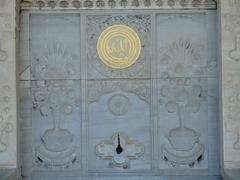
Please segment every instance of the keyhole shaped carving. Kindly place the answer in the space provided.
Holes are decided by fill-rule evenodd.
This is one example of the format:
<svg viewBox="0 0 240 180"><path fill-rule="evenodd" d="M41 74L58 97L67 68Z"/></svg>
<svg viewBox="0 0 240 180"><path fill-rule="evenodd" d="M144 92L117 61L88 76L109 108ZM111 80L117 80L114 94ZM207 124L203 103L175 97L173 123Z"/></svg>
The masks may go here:
<svg viewBox="0 0 240 180"><path fill-rule="evenodd" d="M118 135L118 144L116 150L117 154L121 154L123 152L123 148L121 146L119 133Z"/></svg>

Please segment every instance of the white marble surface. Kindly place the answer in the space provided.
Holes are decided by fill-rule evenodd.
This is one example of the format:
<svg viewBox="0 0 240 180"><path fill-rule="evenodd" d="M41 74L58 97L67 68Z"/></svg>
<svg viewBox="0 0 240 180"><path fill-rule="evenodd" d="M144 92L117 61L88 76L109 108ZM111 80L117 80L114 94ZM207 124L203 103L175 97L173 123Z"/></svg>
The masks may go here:
<svg viewBox="0 0 240 180"><path fill-rule="evenodd" d="M238 116L239 112L238 103L231 98L237 99L236 92L238 92L240 77L239 72L240 68L239 59L239 46L237 46L237 38L240 32L240 24L239 26L240 16L239 12L240 4L240 0L218 0L218 9L219 13L218 26L221 33L219 36L220 52L219 62L221 61L222 65L218 73L220 78L222 78L222 91L220 94L220 100L222 98L220 117L222 121L219 126L221 131L221 127L223 127L222 141L221 143L223 151L223 163L225 168L232 169L240 169L240 152L238 148L238 141L239 139L236 127L240 127ZM4 169L12 167L16 167L17 162L16 143L16 90L15 67L16 57L15 59L16 52L15 29L15 0L0 0L0 54L1 52L0 60L1 68L0 73L1 91L3 95L7 88L7 96L9 96L11 101L7 103L11 106L10 113L11 117L6 121L0 121L3 122L12 123L12 129L4 140L5 141L9 142L7 147L6 151L0 152L0 168ZM29 118L26 118L26 114L22 113L24 121L21 122L28 128L31 124ZM29 80L30 76L29 68L21 77L26 80ZM23 142L30 148L29 140ZM21 86L28 87L27 83L29 82L24 82ZM1 101L1 107L5 107L5 102ZM28 63L28 59L24 59L27 65ZM27 159L23 159L23 161L30 161ZM30 2L32 1L26 0L24 2ZM29 148L25 148L26 153ZM21 70L22 65L18 66ZM20 55L24 57L25 53ZM24 132L28 133L26 128ZM28 168L24 170L31 170ZM24 91L29 88L25 88Z"/></svg>
<svg viewBox="0 0 240 180"><path fill-rule="evenodd" d="M17 135L16 126L16 103L17 105L16 96L16 67L15 69L16 61L16 48L15 23L16 25L15 16L15 0L1 0L0 5L0 85L0 119L1 117L0 126L0 169L11 168L16 168L17 162L17 148L16 133Z"/></svg>
<svg viewBox="0 0 240 180"><path fill-rule="evenodd" d="M239 12L240 5L240 1L236 0L227 0L229 1L222 0L219 11L220 13L221 23L219 27L221 28L221 42L220 40L221 45L220 54L222 58L222 66L220 72L219 72L222 77L222 107L223 133L223 148L224 156L223 154L224 167L227 169L240 169L240 144L239 142L240 138L239 133L240 129L239 108L239 104L240 102L238 98L240 81L240 75L239 73L240 69L240 65L239 61L240 53L239 39L240 31L240 10Z"/></svg>

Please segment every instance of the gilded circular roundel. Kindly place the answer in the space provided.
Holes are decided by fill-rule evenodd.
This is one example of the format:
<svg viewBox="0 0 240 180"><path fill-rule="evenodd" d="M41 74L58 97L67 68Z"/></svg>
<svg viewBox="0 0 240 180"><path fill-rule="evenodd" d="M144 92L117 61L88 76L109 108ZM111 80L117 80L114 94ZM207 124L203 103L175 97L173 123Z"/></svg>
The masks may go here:
<svg viewBox="0 0 240 180"><path fill-rule="evenodd" d="M97 46L97 51L100 58L104 64L112 68L119 69L123 69L128 67L134 64L137 60L140 54L141 50L141 43L140 39L138 35L133 29L128 26L121 24L116 24L118 25L113 25L105 29L100 35L98 39Z"/></svg>

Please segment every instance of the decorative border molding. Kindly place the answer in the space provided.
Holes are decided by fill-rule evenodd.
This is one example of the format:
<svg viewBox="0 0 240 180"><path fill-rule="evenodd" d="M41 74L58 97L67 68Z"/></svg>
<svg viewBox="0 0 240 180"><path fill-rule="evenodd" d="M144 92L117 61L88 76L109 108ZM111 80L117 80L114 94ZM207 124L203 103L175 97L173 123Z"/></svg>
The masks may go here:
<svg viewBox="0 0 240 180"><path fill-rule="evenodd" d="M54 10L63 9L215 9L217 8L217 4L216 0L22 0L21 5L21 9L45 9L49 10L56 9Z"/></svg>

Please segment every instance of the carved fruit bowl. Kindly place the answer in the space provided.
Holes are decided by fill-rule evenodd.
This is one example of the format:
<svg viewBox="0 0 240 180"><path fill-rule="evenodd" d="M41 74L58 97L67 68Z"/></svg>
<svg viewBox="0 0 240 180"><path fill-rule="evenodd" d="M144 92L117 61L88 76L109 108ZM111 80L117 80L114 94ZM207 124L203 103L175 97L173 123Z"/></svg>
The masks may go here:
<svg viewBox="0 0 240 180"><path fill-rule="evenodd" d="M191 150L198 141L199 143L199 134L194 131L193 129L185 128L176 128L172 130L171 131L168 138L173 148L177 150L186 151Z"/></svg>
<svg viewBox="0 0 240 180"><path fill-rule="evenodd" d="M47 150L48 149L50 151L57 152L61 152L67 150L70 146L73 140L73 136L72 135L68 130L64 129L47 129L44 134L41 138Z"/></svg>

